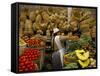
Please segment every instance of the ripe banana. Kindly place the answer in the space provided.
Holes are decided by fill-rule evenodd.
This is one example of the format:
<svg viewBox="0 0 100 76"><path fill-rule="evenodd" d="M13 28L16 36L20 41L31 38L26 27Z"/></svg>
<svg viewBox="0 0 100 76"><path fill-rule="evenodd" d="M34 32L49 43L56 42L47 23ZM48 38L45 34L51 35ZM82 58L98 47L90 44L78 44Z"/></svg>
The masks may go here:
<svg viewBox="0 0 100 76"><path fill-rule="evenodd" d="M19 38L19 45L22 46L26 45L26 43L23 39Z"/></svg>
<svg viewBox="0 0 100 76"><path fill-rule="evenodd" d="M84 68L88 67L88 66L90 62L90 60L88 59L85 61L78 60L78 61L82 68Z"/></svg>
<svg viewBox="0 0 100 76"><path fill-rule="evenodd" d="M76 50L75 53L76 51L76 55L78 58L79 59L83 61L87 60L89 57L89 51L85 52L84 50Z"/></svg>

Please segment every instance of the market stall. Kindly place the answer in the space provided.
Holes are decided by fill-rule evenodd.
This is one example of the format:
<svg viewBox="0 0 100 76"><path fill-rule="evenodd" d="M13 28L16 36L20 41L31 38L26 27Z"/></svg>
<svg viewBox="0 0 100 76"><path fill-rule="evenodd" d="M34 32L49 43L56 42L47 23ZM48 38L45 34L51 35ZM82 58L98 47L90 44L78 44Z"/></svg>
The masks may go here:
<svg viewBox="0 0 100 76"><path fill-rule="evenodd" d="M96 15L95 9L80 8L76 8L72 7L73 8L65 7L57 7L51 6L53 7L45 6L38 6L34 5L34 7L30 5L21 5L20 8L21 6L19 13L19 36L19 70L20 72L35 71L47 70L51 70L53 69L52 58L52 54L56 51L54 45L55 45L53 39L53 30L54 28L58 28L60 31L60 35L62 36L66 36L70 37L66 40L60 42L65 46L63 46L65 50L64 50L65 52L63 58L64 65L63 65L62 69L66 69L85 68L89 68L96 67L96 57L95 59L96 51L96 20L95 13Z"/></svg>

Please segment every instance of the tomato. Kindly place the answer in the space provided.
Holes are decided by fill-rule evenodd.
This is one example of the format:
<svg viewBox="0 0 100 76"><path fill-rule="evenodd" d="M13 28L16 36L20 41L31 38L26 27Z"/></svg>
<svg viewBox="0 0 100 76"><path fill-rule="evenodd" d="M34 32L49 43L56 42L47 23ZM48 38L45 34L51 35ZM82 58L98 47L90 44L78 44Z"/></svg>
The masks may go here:
<svg viewBox="0 0 100 76"><path fill-rule="evenodd" d="M23 69L19 69L19 72L23 72Z"/></svg>
<svg viewBox="0 0 100 76"><path fill-rule="evenodd" d="M25 64L22 62L21 61L20 66L23 66Z"/></svg>
<svg viewBox="0 0 100 76"><path fill-rule="evenodd" d="M33 67L29 67L30 70L33 70Z"/></svg>
<svg viewBox="0 0 100 76"><path fill-rule="evenodd" d="M28 68L25 68L26 73L28 70L29 72Z"/></svg>
<svg viewBox="0 0 100 76"><path fill-rule="evenodd" d="M19 58L19 72L23 72L34 71L36 70L36 66L34 65L37 63L32 62L35 60L39 58L40 54L40 50L36 49L29 48L25 48L24 51L24 52Z"/></svg>
<svg viewBox="0 0 100 76"><path fill-rule="evenodd" d="M22 69L25 69L25 66L22 66Z"/></svg>

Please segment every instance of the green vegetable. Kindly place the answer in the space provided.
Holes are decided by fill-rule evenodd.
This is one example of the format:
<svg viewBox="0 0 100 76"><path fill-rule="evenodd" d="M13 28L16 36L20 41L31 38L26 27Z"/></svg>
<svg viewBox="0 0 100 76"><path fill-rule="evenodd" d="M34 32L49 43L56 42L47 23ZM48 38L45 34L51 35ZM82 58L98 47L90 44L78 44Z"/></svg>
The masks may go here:
<svg viewBox="0 0 100 76"><path fill-rule="evenodd" d="M85 35L81 35L80 40L77 42L82 46L83 46L91 43L92 39L90 36Z"/></svg>
<svg viewBox="0 0 100 76"><path fill-rule="evenodd" d="M64 68L65 69L71 69L78 68L78 64L76 63L68 63L70 64L66 64Z"/></svg>
<svg viewBox="0 0 100 76"><path fill-rule="evenodd" d="M84 45L85 46L86 46L90 44L91 44L92 40L90 36L85 35L81 35L80 39L78 40L80 41L70 41L66 44L68 44L67 51L67 52L71 52L78 49L82 49Z"/></svg>
<svg viewBox="0 0 100 76"><path fill-rule="evenodd" d="M81 46L78 41L69 41L68 43L68 47L67 52L71 52L77 49L80 49L81 47Z"/></svg>

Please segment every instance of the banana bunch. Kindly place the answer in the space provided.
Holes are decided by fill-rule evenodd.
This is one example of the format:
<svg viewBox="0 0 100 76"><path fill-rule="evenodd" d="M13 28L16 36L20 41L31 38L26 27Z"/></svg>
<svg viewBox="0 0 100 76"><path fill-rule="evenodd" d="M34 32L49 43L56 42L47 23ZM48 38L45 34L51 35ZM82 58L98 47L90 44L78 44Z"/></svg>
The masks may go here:
<svg viewBox="0 0 100 76"><path fill-rule="evenodd" d="M27 44L26 43L23 39L19 38L19 46L23 46Z"/></svg>
<svg viewBox="0 0 100 76"><path fill-rule="evenodd" d="M82 67L83 68L89 67L88 66L90 62L90 60L88 59L85 61L78 60L79 63Z"/></svg>
<svg viewBox="0 0 100 76"><path fill-rule="evenodd" d="M75 53L76 51L76 55L78 58L79 59L83 61L87 60L89 57L89 51L85 52L84 50L76 50Z"/></svg>
<svg viewBox="0 0 100 76"><path fill-rule="evenodd" d="M75 52L70 52L69 54L65 54L64 57L64 65L68 64L69 63L76 62L77 60L77 56L76 58Z"/></svg>
<svg viewBox="0 0 100 76"><path fill-rule="evenodd" d="M82 49L83 50L75 50L74 52L70 52L70 53L64 55L64 62L65 68L69 68L69 65L71 63L78 63L81 67L82 68L95 67L96 67L96 60L91 57L90 56L90 52L88 51L86 51ZM68 66L66 66L67 64Z"/></svg>
<svg viewBox="0 0 100 76"><path fill-rule="evenodd" d="M21 53L23 53L25 48L26 48L27 43L21 38L19 38L19 56L23 54Z"/></svg>
<svg viewBox="0 0 100 76"><path fill-rule="evenodd" d="M84 50L75 50L76 55L78 59L78 63L80 64L82 68L84 68L88 67L88 66L90 63L89 55L89 51L85 52Z"/></svg>

